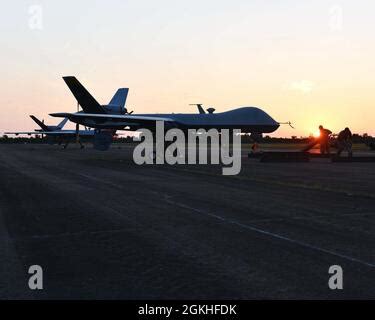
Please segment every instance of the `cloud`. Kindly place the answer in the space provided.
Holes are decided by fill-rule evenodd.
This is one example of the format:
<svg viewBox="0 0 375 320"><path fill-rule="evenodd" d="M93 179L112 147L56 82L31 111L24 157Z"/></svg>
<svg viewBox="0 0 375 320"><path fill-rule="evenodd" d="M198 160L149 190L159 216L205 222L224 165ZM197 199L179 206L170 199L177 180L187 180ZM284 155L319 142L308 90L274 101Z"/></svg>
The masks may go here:
<svg viewBox="0 0 375 320"><path fill-rule="evenodd" d="M316 85L312 82L308 80L301 80L299 81L295 81L290 84L289 89L292 90L300 92L304 94L308 94L311 93L315 86Z"/></svg>

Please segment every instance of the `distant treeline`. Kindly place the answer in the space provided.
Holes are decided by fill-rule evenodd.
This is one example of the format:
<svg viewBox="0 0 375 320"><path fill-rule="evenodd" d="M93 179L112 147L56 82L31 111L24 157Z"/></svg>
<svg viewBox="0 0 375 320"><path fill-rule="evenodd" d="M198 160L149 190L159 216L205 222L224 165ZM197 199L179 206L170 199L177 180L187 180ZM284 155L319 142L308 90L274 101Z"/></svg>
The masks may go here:
<svg viewBox="0 0 375 320"><path fill-rule="evenodd" d="M257 142L262 143L283 143L287 144L289 143L294 144L298 143L305 144L311 142L315 137L298 137L294 136L289 138L275 137L271 137L267 135L257 139ZM32 137L34 136L26 137L10 137L5 135L0 138L0 143L9 143L7 144L15 143L48 143L48 137ZM357 134L353 134L353 143L363 143L367 144L371 142L375 141L375 138L366 134L361 135ZM113 142L116 143L133 143L133 137L127 136L129 137L116 137ZM252 138L248 135L242 135L241 140L244 143L250 143L254 142Z"/></svg>
<svg viewBox="0 0 375 320"><path fill-rule="evenodd" d="M299 137L293 136L290 138L275 137L271 137L266 135L259 141L262 143L308 143L315 139L317 139L312 136L308 137ZM365 134L362 135L358 134L353 134L352 139L353 143L363 143L367 144L370 141L374 141L375 137L373 137L365 133ZM243 141L251 141L251 138L248 136L243 136L242 142Z"/></svg>
<svg viewBox="0 0 375 320"><path fill-rule="evenodd" d="M17 137L16 137L4 135L0 138L0 143L7 144L42 144L51 142L51 139L45 136L43 138L39 136ZM113 143L129 143L133 142L133 137L118 137L113 140ZM82 137L81 141L84 142L88 140L87 136L83 139Z"/></svg>

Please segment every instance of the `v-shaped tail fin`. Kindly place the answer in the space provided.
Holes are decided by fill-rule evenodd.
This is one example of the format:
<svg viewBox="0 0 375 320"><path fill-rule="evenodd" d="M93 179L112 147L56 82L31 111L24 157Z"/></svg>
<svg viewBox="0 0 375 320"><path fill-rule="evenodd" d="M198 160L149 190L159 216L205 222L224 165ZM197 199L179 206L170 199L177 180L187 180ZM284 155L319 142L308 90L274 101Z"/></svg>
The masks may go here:
<svg viewBox="0 0 375 320"><path fill-rule="evenodd" d="M34 121L35 122L39 125L42 130L47 131L49 130L48 126L47 126L41 121L33 115L30 115L30 116Z"/></svg>

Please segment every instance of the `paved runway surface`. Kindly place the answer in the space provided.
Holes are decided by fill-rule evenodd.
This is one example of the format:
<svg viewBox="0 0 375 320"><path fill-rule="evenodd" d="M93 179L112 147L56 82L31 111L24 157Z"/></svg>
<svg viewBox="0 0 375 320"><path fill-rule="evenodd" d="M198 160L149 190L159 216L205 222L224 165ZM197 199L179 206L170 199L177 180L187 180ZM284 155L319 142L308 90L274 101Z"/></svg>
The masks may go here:
<svg viewBox="0 0 375 320"><path fill-rule="evenodd" d="M65 151L56 146L37 145L0 145L0 298L71 298L75 299L102 298L142 299L177 298L211 299L316 298L322 299L361 298L375 298L375 163L331 163L323 159L314 160L310 163L278 163L266 164L243 157L241 174L237 176L222 176L220 166L137 166L132 161L132 148L124 146L102 153L91 149L79 150L75 146ZM42 265L44 272L44 289L39 291L28 290L28 267L34 264ZM344 272L344 291L333 291L328 288L328 270L330 265L340 265Z"/></svg>

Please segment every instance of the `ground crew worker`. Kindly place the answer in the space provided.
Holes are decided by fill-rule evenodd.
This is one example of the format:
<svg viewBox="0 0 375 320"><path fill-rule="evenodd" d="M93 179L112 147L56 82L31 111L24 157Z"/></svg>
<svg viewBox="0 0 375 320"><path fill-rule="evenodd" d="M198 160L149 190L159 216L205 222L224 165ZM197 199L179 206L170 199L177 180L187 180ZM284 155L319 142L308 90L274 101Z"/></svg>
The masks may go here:
<svg viewBox="0 0 375 320"><path fill-rule="evenodd" d="M342 151L346 151L348 152L348 156L351 157L352 155L352 134L349 128L347 126L345 129L340 132L337 138L337 142L338 148L337 154L339 157Z"/></svg>
<svg viewBox="0 0 375 320"><path fill-rule="evenodd" d="M329 135L333 133L329 129L325 129L322 125L319 126L320 136L319 135L320 150L321 154L330 154Z"/></svg>

